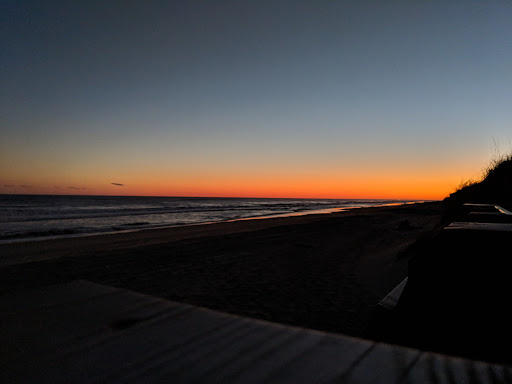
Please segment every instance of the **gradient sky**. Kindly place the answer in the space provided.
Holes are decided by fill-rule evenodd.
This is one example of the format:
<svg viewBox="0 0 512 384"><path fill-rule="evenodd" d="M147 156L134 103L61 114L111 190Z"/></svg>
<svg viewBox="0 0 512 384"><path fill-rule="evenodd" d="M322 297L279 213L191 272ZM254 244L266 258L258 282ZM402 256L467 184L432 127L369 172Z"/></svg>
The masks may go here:
<svg viewBox="0 0 512 384"><path fill-rule="evenodd" d="M89 194L126 195L441 199L452 193L462 180L477 178L496 150L509 153L512 128L512 2L479 0L329 1L112 1L16 1L0 1L0 193Z"/></svg>

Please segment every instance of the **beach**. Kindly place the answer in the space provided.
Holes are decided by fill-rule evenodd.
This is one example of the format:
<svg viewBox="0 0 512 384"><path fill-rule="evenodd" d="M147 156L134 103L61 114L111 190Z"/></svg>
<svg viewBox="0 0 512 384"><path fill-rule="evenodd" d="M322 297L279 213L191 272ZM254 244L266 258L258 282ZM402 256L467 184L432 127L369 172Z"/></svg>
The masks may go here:
<svg viewBox="0 0 512 384"><path fill-rule="evenodd" d="M445 224L443 202L424 203L353 209L344 212L249 220L136 231L123 233L17 243L0 245L0 294L81 279L131 290L171 300L280 323L360 337L364 337L376 304L407 276L409 255L407 249L418 240L428 235Z"/></svg>

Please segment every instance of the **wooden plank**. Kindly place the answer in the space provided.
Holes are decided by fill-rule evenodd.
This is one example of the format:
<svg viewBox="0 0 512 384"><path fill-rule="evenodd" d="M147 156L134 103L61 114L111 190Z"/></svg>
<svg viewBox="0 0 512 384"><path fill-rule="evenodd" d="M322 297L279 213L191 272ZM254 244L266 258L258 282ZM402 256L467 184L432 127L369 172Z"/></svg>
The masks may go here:
<svg viewBox="0 0 512 384"><path fill-rule="evenodd" d="M444 228L450 230L470 230L485 231L508 232L512 231L512 223L492 223L470 222L454 222Z"/></svg>
<svg viewBox="0 0 512 384"><path fill-rule="evenodd" d="M502 213L496 212L471 212L462 220L465 222L470 222L493 223L512 223L512 215L507 215Z"/></svg>
<svg viewBox="0 0 512 384"><path fill-rule="evenodd" d="M403 382L412 366L416 364L421 352L418 350L406 348L399 348L395 346L384 344L376 344L370 352L353 367L337 380L342 382L369 383L394 383ZM426 382L424 379L418 382Z"/></svg>
<svg viewBox="0 0 512 384"><path fill-rule="evenodd" d="M391 310L396 307L400 297L404 290L408 280L408 277L407 277L399 284L387 295L378 303L381 306L387 309Z"/></svg>
<svg viewBox="0 0 512 384"><path fill-rule="evenodd" d="M257 383L276 382L280 383L343 382L351 383L398 382L449 382L452 377L464 379L478 377L478 382L486 383L501 382L504 377L510 377L510 368L463 360L370 341L245 318L169 301L84 281L77 282L0 297L0 308L9 310L8 315L2 318L0 333L0 383L88 383L99 382L118 383L122 382L225 383Z"/></svg>
<svg viewBox="0 0 512 384"><path fill-rule="evenodd" d="M507 215L512 215L512 212L511 212L504 208L500 206L496 205L495 208L501 213Z"/></svg>
<svg viewBox="0 0 512 384"><path fill-rule="evenodd" d="M494 204L490 204L470 203L465 203L464 206L472 207L473 208L479 211L486 211L495 212L496 210L501 213L507 215L512 215L512 212L511 212L504 208L498 205Z"/></svg>
<svg viewBox="0 0 512 384"><path fill-rule="evenodd" d="M482 204L470 203L466 203L463 205L469 208L473 211L477 211L481 212L483 211L492 212L496 212L497 210L495 205L493 204Z"/></svg>
<svg viewBox="0 0 512 384"><path fill-rule="evenodd" d="M443 384L460 383L487 383L491 382L498 383L505 383L511 381L510 369L502 366L486 364L482 362L465 360L460 358L447 356L431 353L422 353L418 361L407 374L406 381L415 383L426 382Z"/></svg>
<svg viewBox="0 0 512 384"><path fill-rule="evenodd" d="M36 311L20 311L15 314L11 313L3 317L1 322L4 329L10 331L4 337L5 343L16 346L7 357L15 361L17 355L23 358L54 355L84 344L90 344L111 337L116 337L116 329L124 329L136 323L145 322L158 317L176 315L191 308L171 304L161 300L148 297L128 296L119 291L112 294L95 296L94 300L84 300L80 302L65 303L65 308L53 306L41 307ZM65 288L71 288L67 284ZM19 352L13 355L13 351Z"/></svg>

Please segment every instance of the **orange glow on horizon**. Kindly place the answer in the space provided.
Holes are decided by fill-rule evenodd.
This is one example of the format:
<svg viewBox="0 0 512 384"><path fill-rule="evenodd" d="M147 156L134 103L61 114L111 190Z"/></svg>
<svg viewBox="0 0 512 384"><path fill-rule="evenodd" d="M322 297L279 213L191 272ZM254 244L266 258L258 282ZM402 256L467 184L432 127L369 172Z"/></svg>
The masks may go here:
<svg viewBox="0 0 512 384"><path fill-rule="evenodd" d="M280 198L387 199L442 200L455 190L455 184L452 178L446 177L385 177L381 175L370 177L327 177L323 175L312 176L304 179L298 177L278 175L264 178L239 177L234 179L227 177L221 178L205 177L195 180L191 178L171 181L157 181L151 178L137 177L133 176L111 181L94 182L90 180L86 183L66 183L74 186L57 187L55 183L42 183L38 185L22 187L20 182L18 188L3 188L0 193L103 195L134 196L171 196Z"/></svg>
<svg viewBox="0 0 512 384"><path fill-rule="evenodd" d="M0 193L36 194L146 196L235 197L278 198L380 199L442 200L454 192L465 175L471 175L465 179L473 178L478 167L473 164L456 164L450 167L442 164L429 164L429 168L416 164L395 165L390 166L373 163L368 166L364 165L338 168L333 166L273 168L261 169L235 169L227 167L213 167L213 169L195 169L131 166L114 169L97 165L86 167L67 173L57 171L53 174L45 174L36 167L19 172L8 173L0 186Z"/></svg>

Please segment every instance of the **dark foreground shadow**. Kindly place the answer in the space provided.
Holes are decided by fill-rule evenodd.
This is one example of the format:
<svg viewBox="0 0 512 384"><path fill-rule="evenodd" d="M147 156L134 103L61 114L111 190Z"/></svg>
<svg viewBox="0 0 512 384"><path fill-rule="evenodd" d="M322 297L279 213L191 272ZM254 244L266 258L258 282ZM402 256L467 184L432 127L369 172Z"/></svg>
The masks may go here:
<svg viewBox="0 0 512 384"><path fill-rule="evenodd" d="M450 230L444 229L416 250L417 254L409 261L409 279L396 307L391 311L380 308L376 310L375 317L369 332L369 337L391 343L478 360L507 364L512 364L512 356L507 352L512 344L512 315L509 307L512 282L509 260L512 238L512 232Z"/></svg>

